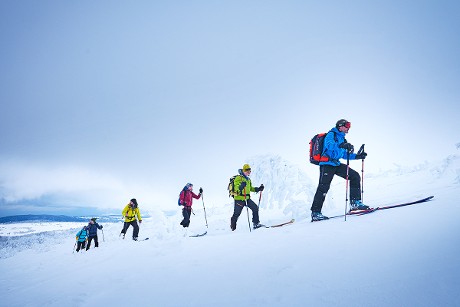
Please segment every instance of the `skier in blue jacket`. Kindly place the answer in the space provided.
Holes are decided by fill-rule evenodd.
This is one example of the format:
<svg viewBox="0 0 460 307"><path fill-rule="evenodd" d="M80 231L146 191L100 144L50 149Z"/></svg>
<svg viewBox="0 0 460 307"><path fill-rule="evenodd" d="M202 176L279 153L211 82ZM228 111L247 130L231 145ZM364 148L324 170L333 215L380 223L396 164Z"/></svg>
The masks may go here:
<svg viewBox="0 0 460 307"><path fill-rule="evenodd" d="M338 161L341 159L347 159L348 155L350 160L365 159L367 155L364 151L359 154L353 153L355 147L346 141L345 136L348 132L351 126L350 122L344 119L340 119L336 124L327 134L324 140L323 151L322 155L328 157L329 161L319 163L320 169L320 174L319 183L314 198L311 209L311 213L312 221L329 219L321 213L322 207L327 193L330 187L334 174L346 179L348 166ZM350 183L350 204L351 210L364 210L370 208L361 202L361 194L360 177L359 173L349 167L348 176Z"/></svg>
<svg viewBox="0 0 460 307"><path fill-rule="evenodd" d="M88 235L88 231L87 226L84 226L76 235L77 245L76 252L79 252L80 249L85 249L85 247Z"/></svg>

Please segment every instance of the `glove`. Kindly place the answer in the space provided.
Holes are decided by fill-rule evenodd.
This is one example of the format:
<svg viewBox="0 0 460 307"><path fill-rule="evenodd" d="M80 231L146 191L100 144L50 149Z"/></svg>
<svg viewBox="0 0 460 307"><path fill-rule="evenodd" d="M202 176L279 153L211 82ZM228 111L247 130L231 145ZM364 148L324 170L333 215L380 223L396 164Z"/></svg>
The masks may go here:
<svg viewBox="0 0 460 307"><path fill-rule="evenodd" d="M339 145L339 147L347 150L347 152L353 152L354 150L354 148L352 144L345 142L343 142L343 143Z"/></svg>
<svg viewBox="0 0 460 307"><path fill-rule="evenodd" d="M362 153L356 155L356 159L363 159L363 160L367 157L367 153L366 152L362 152Z"/></svg>
<svg viewBox="0 0 460 307"><path fill-rule="evenodd" d="M142 222L142 220L139 220L140 225Z"/></svg>
<svg viewBox="0 0 460 307"><path fill-rule="evenodd" d="M239 190L242 191L243 191L246 186L246 182L244 180L240 185Z"/></svg>
<svg viewBox="0 0 460 307"><path fill-rule="evenodd" d="M202 194L203 192L203 190L200 186L199 193Z"/></svg>
<svg viewBox="0 0 460 307"><path fill-rule="evenodd" d="M263 184L259 187L255 187L254 189L256 193L260 191L263 191L264 187Z"/></svg>
<svg viewBox="0 0 460 307"><path fill-rule="evenodd" d="M101 224L101 229L103 229L103 226Z"/></svg>

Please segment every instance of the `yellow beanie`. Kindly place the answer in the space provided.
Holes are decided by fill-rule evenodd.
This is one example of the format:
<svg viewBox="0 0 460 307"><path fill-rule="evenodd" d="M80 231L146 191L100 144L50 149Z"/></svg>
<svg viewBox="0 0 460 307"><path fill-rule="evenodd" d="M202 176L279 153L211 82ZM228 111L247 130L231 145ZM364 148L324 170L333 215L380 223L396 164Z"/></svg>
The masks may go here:
<svg viewBox="0 0 460 307"><path fill-rule="evenodd" d="M249 164L244 164L243 169L243 171L251 170L251 168Z"/></svg>

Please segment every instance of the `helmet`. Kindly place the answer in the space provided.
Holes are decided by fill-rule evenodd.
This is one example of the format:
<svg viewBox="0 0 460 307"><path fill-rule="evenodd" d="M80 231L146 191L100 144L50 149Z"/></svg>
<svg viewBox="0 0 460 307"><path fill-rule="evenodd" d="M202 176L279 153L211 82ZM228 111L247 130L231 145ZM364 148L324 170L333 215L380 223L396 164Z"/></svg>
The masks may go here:
<svg viewBox="0 0 460 307"><path fill-rule="evenodd" d="M348 121L344 119L339 119L341 120L338 120L336 124L336 128L339 129L339 127L344 126L347 128L350 128L351 126L351 122Z"/></svg>

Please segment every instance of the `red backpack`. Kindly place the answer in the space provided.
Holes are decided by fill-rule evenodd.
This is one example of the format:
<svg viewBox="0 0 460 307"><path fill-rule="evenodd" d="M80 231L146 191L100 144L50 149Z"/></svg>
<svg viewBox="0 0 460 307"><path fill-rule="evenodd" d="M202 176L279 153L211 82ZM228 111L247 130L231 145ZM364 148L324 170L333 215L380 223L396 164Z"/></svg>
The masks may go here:
<svg viewBox="0 0 460 307"><path fill-rule="evenodd" d="M325 156L322 155L323 151L324 140L327 134L328 133L319 133L314 136L311 140L309 144L310 144L310 150L309 155L310 159L310 163L317 165L321 162L325 162L329 161L329 157ZM333 131L335 140L337 141L337 137L335 133Z"/></svg>

